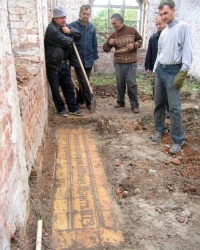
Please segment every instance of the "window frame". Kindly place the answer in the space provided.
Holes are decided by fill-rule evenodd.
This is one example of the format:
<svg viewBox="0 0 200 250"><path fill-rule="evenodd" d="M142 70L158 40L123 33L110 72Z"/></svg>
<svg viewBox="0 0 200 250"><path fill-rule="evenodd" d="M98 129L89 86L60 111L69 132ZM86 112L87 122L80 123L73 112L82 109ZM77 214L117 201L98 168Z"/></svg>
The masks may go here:
<svg viewBox="0 0 200 250"><path fill-rule="evenodd" d="M111 0L107 0L108 4L107 5L103 4L105 5L94 4L95 0L92 0L90 4L91 8L91 22L92 20L92 9L94 8L98 8L107 9L108 11L107 18L108 24L107 28L107 32L104 32L104 34L100 31L96 29L97 37L106 37L104 36L108 37L108 36L111 32L112 29L110 21L111 15L111 10L116 8L117 9L121 9L121 11L119 12L122 16L124 18L125 9L134 9L139 10L139 18L136 20L126 20L125 18L125 21L130 21L138 23L136 27L140 34L141 34L142 30L142 1L138 0L136 0L138 6L133 6L127 5L125 4L125 0L122 0L123 4L118 4L120 5L114 4L116 5L111 4ZM100 46L104 43L98 43Z"/></svg>

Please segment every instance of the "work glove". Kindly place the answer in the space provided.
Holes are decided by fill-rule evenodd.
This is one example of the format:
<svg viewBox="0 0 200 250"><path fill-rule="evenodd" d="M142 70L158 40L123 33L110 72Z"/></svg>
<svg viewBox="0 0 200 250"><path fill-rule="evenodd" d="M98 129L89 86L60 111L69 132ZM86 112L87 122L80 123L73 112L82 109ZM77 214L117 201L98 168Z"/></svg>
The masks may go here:
<svg viewBox="0 0 200 250"><path fill-rule="evenodd" d="M183 85L184 81L186 78L188 71L186 71L180 70L176 76L174 80L174 86L177 88L181 88Z"/></svg>
<svg viewBox="0 0 200 250"><path fill-rule="evenodd" d="M98 68L98 63L96 59L94 62L94 68L93 66L94 72L97 72Z"/></svg>

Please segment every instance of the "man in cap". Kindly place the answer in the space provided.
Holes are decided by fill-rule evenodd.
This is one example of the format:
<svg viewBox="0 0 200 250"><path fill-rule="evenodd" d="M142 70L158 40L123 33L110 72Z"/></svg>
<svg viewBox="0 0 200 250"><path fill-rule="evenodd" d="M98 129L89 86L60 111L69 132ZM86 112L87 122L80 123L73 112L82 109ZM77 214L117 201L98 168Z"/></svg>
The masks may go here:
<svg viewBox="0 0 200 250"><path fill-rule="evenodd" d="M175 3L171 0L161 1L158 10L162 20L167 24L167 28L163 30L160 36L158 44L158 55L154 66L155 76L155 84L154 95L155 107L154 111L155 129L155 135L152 139L152 141L156 142L160 141L162 135L168 132L165 122L166 105L165 104L167 95L170 114L170 131L173 143L172 147L170 149L170 154L175 154L180 151L184 143L184 134L181 108L180 91L192 62L192 39L191 30L188 24L180 20L175 17Z"/></svg>
<svg viewBox="0 0 200 250"><path fill-rule="evenodd" d="M56 108L58 112L61 116L67 116L65 105L61 97L59 90L59 86L61 87L67 106L68 106L69 114L80 116L84 113L78 109L78 106L75 100L75 95L73 83L71 77L71 73L67 62L69 58L70 49L70 45L74 39L81 39L81 34L74 28L70 28L66 26L66 14L65 10L61 7L55 7L53 11L53 17L46 30L44 42L45 46L46 71L51 90L54 103Z"/></svg>

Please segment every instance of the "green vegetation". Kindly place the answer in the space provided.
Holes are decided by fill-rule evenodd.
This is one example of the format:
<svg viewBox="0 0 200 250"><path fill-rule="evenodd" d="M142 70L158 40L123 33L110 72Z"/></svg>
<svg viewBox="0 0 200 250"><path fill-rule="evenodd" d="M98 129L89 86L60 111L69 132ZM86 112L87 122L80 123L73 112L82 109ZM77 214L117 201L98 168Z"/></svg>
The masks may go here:
<svg viewBox="0 0 200 250"><path fill-rule="evenodd" d="M107 75L95 76L96 75L90 77L90 79L91 83L95 86L96 85L107 85L112 84L114 85L116 81L115 80L115 75Z"/></svg>
<svg viewBox="0 0 200 250"><path fill-rule="evenodd" d="M98 11L94 14L92 16L92 22L95 26L97 31L106 32L108 32L108 22L111 20L108 20L108 9L102 9ZM136 9L126 9L124 13L124 23L131 26L136 25L137 21L138 10ZM121 11L121 9L113 8L110 11L110 16L115 13L120 13Z"/></svg>
<svg viewBox="0 0 200 250"><path fill-rule="evenodd" d="M152 87L150 82L146 74L138 74L137 77L138 89L140 93L152 95ZM95 86L96 85L108 85L112 84L115 85L116 83L115 79L115 75L98 75L100 76L93 75L90 79L91 83ZM187 92L187 91L191 92L195 92L200 91L200 82L197 81L193 79L191 81L189 78L182 88L182 92Z"/></svg>
<svg viewBox="0 0 200 250"><path fill-rule="evenodd" d="M152 95L152 87L150 79L148 78L146 74L138 74L136 78L137 79L138 87L138 91L140 94L141 96L141 94L148 95Z"/></svg>
<svg viewBox="0 0 200 250"><path fill-rule="evenodd" d="M182 86L182 91L187 92L187 91L192 92L200 91L200 82L196 81L198 80L192 79L190 80L189 78L185 83L183 87Z"/></svg>
<svg viewBox="0 0 200 250"><path fill-rule="evenodd" d="M122 12L121 8L111 8L109 13L108 8L100 8L94 7L93 9L92 20L91 20L95 27L97 32L98 44L103 44L106 40L109 34L113 31L114 31L112 27L110 27L110 20L108 20L110 14L111 17L113 15L111 14L118 13L123 14L120 12ZM138 9L125 9L124 16L124 23L129 26L137 26Z"/></svg>

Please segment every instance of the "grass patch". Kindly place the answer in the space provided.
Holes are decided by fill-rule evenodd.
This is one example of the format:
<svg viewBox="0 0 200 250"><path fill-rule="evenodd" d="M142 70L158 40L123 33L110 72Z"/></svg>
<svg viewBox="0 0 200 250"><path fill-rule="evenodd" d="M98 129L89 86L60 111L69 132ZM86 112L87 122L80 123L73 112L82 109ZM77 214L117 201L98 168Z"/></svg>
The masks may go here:
<svg viewBox="0 0 200 250"><path fill-rule="evenodd" d="M138 91L140 95L152 95L152 87L150 79L148 78L146 74L138 74L136 78L137 80L138 87Z"/></svg>
<svg viewBox="0 0 200 250"><path fill-rule="evenodd" d="M152 87L149 79L146 74L137 74L136 79L137 79L138 89L138 90L140 94L144 94L151 95L152 93ZM100 86L107 85L116 85L115 75L94 75L90 77L90 82L95 86L102 85ZM183 92L190 92L192 93L200 91L200 82L199 82L194 79L190 79L188 78L184 84L184 85L181 90Z"/></svg>
<svg viewBox="0 0 200 250"><path fill-rule="evenodd" d="M94 86L97 85L95 86L100 85L108 85L112 84L114 85L116 84L115 75L101 75L95 76L96 75L90 77L90 81Z"/></svg>
<svg viewBox="0 0 200 250"><path fill-rule="evenodd" d="M189 80L191 79L187 79L187 82L186 80L182 88L182 91L186 91L184 92L188 91L192 93L200 91L200 82L196 81L198 80L193 79Z"/></svg>

